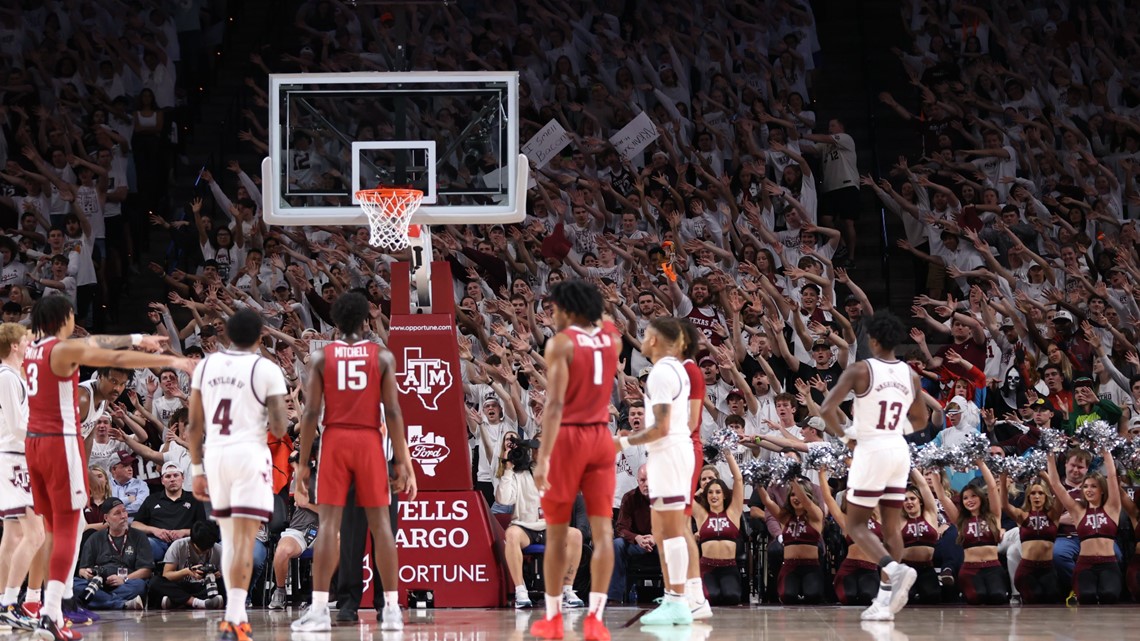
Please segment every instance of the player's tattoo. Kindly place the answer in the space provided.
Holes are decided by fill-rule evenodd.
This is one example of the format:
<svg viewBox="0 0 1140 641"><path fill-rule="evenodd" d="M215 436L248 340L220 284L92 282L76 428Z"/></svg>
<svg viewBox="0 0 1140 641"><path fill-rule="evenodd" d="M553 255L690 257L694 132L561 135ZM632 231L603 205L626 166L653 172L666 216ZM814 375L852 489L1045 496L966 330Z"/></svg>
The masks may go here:
<svg viewBox="0 0 1140 641"><path fill-rule="evenodd" d="M95 347L114 350L126 348L132 346L132 337L129 335L92 335L87 337L86 342L90 345Z"/></svg>

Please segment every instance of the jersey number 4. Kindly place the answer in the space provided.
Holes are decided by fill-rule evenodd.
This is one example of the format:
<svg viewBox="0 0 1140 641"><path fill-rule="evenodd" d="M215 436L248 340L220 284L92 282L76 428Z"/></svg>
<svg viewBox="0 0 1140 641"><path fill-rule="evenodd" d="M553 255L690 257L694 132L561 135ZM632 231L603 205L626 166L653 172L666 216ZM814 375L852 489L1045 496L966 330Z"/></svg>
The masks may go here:
<svg viewBox="0 0 1140 641"><path fill-rule="evenodd" d="M902 403L896 402L889 403L885 401L880 401L880 418L876 429L885 430L895 430L898 424L902 414L903 407ZM888 413L890 415L888 421Z"/></svg>
<svg viewBox="0 0 1140 641"><path fill-rule="evenodd" d="M229 435L232 422L231 413L231 407L232 403L231 399L225 398L219 400L212 421L215 425L219 427L219 435Z"/></svg>

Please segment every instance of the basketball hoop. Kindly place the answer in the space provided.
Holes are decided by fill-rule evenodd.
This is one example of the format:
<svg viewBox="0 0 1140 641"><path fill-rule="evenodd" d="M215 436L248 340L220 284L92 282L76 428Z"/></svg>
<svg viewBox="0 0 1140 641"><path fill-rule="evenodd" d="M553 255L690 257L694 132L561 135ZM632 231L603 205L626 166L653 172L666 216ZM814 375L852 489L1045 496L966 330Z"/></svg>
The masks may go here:
<svg viewBox="0 0 1140 641"><path fill-rule="evenodd" d="M410 225L410 219L421 203L424 195L422 190L397 188L379 188L357 191L355 195L368 219L371 231L369 242L372 246L386 248L392 251L402 250L409 246L411 237L418 237L420 232L418 225Z"/></svg>

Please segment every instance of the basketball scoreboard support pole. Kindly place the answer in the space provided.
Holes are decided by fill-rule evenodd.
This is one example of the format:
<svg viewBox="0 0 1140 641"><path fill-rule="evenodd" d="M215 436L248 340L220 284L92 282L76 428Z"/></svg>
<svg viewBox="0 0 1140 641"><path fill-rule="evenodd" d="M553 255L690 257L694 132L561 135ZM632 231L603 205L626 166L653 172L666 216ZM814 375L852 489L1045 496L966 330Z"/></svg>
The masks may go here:
<svg viewBox="0 0 1140 641"><path fill-rule="evenodd" d="M415 314L432 313L432 270L433 252L432 248L430 226L421 224L418 228L418 234L413 235L409 234L409 248L411 252L410 272L411 280L410 287L415 290L415 295L411 301L410 312ZM449 292L448 297L452 296Z"/></svg>

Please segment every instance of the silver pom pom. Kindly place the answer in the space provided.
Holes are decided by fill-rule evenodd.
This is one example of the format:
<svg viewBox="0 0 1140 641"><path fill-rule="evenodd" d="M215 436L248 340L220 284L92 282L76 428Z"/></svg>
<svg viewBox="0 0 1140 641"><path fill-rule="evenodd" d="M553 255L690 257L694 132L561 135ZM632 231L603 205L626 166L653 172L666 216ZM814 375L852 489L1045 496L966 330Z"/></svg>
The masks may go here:
<svg viewBox="0 0 1140 641"><path fill-rule="evenodd" d="M1057 454L1063 453L1069 449L1068 436L1062 432L1058 430L1050 428L1044 428L1040 430L1039 447L1050 453Z"/></svg>
<svg viewBox="0 0 1140 641"><path fill-rule="evenodd" d="M934 444L927 444L925 447L914 449L912 457L912 466L922 471L941 469L949 466L951 462L951 452L949 448L944 448Z"/></svg>
<svg viewBox="0 0 1140 641"><path fill-rule="evenodd" d="M1046 451L1039 449L1033 449L1019 457L1005 457L1005 473L1016 483L1025 484L1031 481L1046 469L1046 460L1049 455Z"/></svg>
<svg viewBox="0 0 1140 641"><path fill-rule="evenodd" d="M1115 427L1102 420L1096 420L1085 423L1076 429L1075 436L1082 448L1092 452L1098 453L1104 450L1112 450L1121 440Z"/></svg>
<svg viewBox="0 0 1140 641"><path fill-rule="evenodd" d="M713 463L724 460L725 452L732 452L738 447L740 440L738 434L733 428L727 427L723 427L715 430L711 436L707 441L707 444L718 451Z"/></svg>
<svg viewBox="0 0 1140 641"><path fill-rule="evenodd" d="M850 455L850 451L844 444L833 442L810 443L808 452L803 455L802 468L806 470L819 470L826 467L831 478L842 478L847 476L848 472L847 460Z"/></svg>

